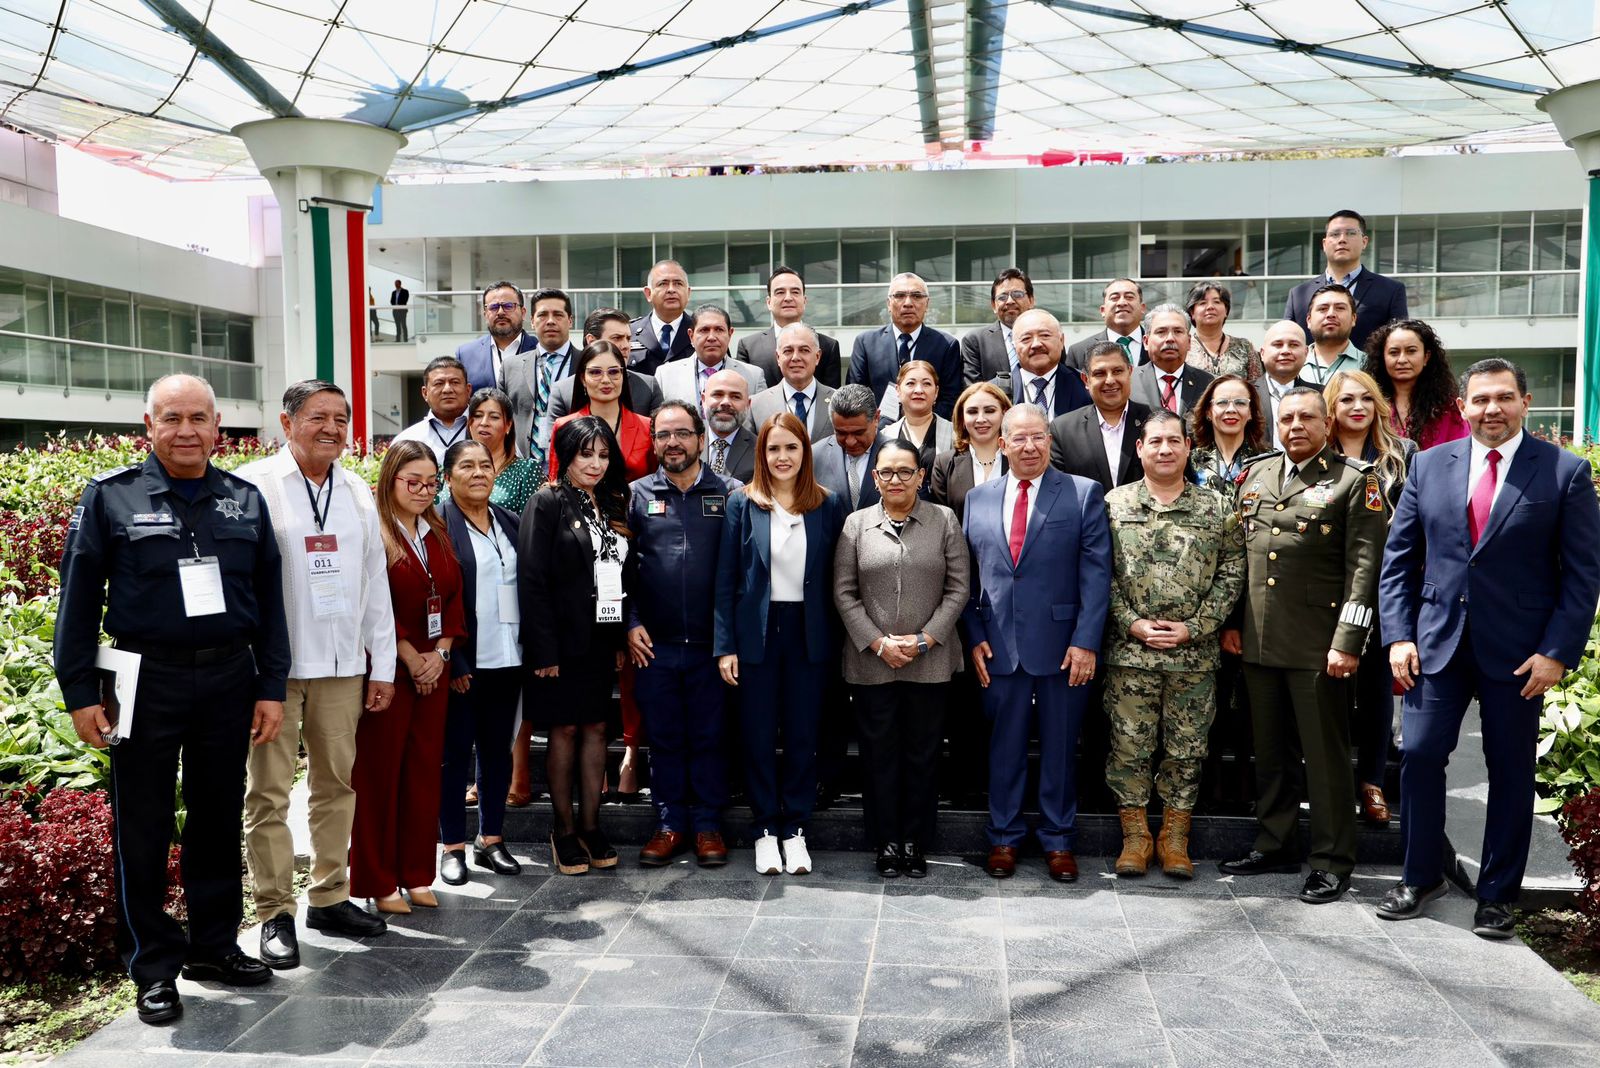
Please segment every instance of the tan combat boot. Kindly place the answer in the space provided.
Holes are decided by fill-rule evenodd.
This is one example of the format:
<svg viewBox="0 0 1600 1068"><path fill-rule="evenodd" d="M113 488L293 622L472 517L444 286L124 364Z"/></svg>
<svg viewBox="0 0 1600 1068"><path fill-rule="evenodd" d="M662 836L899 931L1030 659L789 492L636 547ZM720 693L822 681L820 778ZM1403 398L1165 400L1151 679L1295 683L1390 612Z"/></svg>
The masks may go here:
<svg viewBox="0 0 1600 1068"><path fill-rule="evenodd" d="M1123 836L1123 848L1115 863L1116 874L1120 876L1141 876L1145 874L1154 852L1154 846L1148 824L1146 811L1144 807L1118 809Z"/></svg>
<svg viewBox="0 0 1600 1068"><path fill-rule="evenodd" d="M1168 808L1164 812L1161 830L1155 848L1164 872L1168 876L1184 879L1193 879L1194 866L1188 855L1188 841L1191 823L1191 811Z"/></svg>

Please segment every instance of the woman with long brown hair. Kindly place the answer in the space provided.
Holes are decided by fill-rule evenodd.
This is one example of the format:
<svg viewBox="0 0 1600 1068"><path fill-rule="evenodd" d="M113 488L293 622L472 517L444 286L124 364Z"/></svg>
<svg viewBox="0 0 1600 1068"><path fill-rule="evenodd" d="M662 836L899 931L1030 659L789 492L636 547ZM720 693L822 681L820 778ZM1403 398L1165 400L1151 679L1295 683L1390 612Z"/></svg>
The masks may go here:
<svg viewBox="0 0 1600 1068"><path fill-rule="evenodd" d="M1007 462L999 447L999 435L1002 417L1012 404L1011 398L997 385L988 381L969 384L957 399L952 422L951 447L935 457L930 475L930 499L951 508L959 522L963 515L965 495L976 486L1006 474Z"/></svg>
<svg viewBox="0 0 1600 1068"><path fill-rule="evenodd" d="M1257 392L1240 375L1228 373L1212 379L1191 412L1193 448L1190 459L1200 484L1233 498L1244 463L1250 458L1268 450L1270 441Z"/></svg>
<svg viewBox="0 0 1600 1068"><path fill-rule="evenodd" d="M716 587L713 650L724 682L740 688L747 793L753 817L757 870L765 874L806 874L812 867L803 832L815 803L818 775L816 755L823 680L839 653L831 600L833 553L848 509L816 481L808 433L796 416L786 412L770 417L758 435L753 480L728 498ZM777 753L780 731L783 736L781 769Z"/></svg>

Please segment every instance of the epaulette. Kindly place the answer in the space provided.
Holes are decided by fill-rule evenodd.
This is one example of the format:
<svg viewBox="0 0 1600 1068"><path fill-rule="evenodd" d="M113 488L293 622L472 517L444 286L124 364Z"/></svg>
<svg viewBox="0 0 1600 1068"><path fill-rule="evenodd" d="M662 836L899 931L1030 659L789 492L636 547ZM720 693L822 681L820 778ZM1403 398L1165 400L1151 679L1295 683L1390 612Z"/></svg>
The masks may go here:
<svg viewBox="0 0 1600 1068"><path fill-rule="evenodd" d="M91 477L90 484L97 484L108 480L125 473L138 470L143 466L138 464L131 464L101 472Z"/></svg>
<svg viewBox="0 0 1600 1068"><path fill-rule="evenodd" d="M1241 463L1241 471L1260 461L1261 461L1284 455L1281 450L1272 450L1265 452L1256 454L1244 459Z"/></svg>
<svg viewBox="0 0 1600 1068"><path fill-rule="evenodd" d="M1359 458L1341 454L1341 458L1346 464L1354 469L1358 472L1365 472L1374 466L1374 465Z"/></svg>

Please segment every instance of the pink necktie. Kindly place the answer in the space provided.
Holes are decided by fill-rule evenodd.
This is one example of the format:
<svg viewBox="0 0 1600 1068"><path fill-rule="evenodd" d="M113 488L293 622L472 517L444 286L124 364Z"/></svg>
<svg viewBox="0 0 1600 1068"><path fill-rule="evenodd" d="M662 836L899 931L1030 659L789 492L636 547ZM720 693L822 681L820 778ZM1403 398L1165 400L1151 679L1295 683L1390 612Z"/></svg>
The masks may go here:
<svg viewBox="0 0 1600 1068"><path fill-rule="evenodd" d="M1166 384L1163 390L1161 401L1164 408L1176 414L1178 409L1175 383L1177 377L1169 374L1161 376Z"/></svg>
<svg viewBox="0 0 1600 1068"><path fill-rule="evenodd" d="M1019 491L1014 506L1009 539L1009 547L1014 566L1019 560L1025 539L1028 517L1028 508L1030 480L1022 479L1019 483Z"/></svg>
<svg viewBox="0 0 1600 1068"><path fill-rule="evenodd" d="M1498 464L1502 455L1496 450L1492 449L1487 452L1487 466L1474 489L1469 503L1469 532L1470 542L1473 547L1477 545L1490 517L1497 481Z"/></svg>

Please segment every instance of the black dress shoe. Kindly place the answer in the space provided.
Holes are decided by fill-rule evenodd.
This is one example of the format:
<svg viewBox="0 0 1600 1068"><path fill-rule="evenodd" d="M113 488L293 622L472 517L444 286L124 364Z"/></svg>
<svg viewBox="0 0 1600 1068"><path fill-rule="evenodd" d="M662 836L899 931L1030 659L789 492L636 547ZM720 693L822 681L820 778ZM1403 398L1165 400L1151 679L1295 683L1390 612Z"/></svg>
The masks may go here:
<svg viewBox="0 0 1600 1068"><path fill-rule="evenodd" d="M333 905L307 908L306 924L310 928L350 938L374 937L383 934L387 929L387 923L380 917L371 914L347 900Z"/></svg>
<svg viewBox="0 0 1600 1068"><path fill-rule="evenodd" d="M1414 918L1421 914L1425 905L1446 895L1448 888L1445 880L1441 879L1431 887L1420 887L1402 883L1391 888L1376 909L1378 917L1389 920L1402 920Z"/></svg>
<svg viewBox="0 0 1600 1068"><path fill-rule="evenodd" d="M1510 939L1514 935L1515 917L1510 904L1497 902L1480 902L1475 912L1473 933L1484 938L1496 940Z"/></svg>
<svg viewBox="0 0 1600 1068"><path fill-rule="evenodd" d="M218 961L192 961L184 965L181 973L183 978L200 982L216 982L232 986L254 986L266 983L272 979L271 970L261 961L250 957L240 950L236 949Z"/></svg>
<svg viewBox="0 0 1600 1068"><path fill-rule="evenodd" d="M262 963L272 969L291 969L299 966L300 961L297 937L293 914L282 913L263 922L260 933L260 958Z"/></svg>
<svg viewBox="0 0 1600 1068"><path fill-rule="evenodd" d="M488 869L502 875L517 875L521 873L521 866L511 855L503 842L483 845L481 838L474 842L473 853L473 862L476 866Z"/></svg>
<svg viewBox="0 0 1600 1068"><path fill-rule="evenodd" d="M136 1001L137 1013L141 1021L152 1025L163 1024L177 1019L183 1012L182 1003L174 980L156 980L139 988Z"/></svg>
<svg viewBox="0 0 1600 1068"><path fill-rule="evenodd" d="M1338 900L1350 887L1350 876L1339 878L1326 871L1319 869L1313 869L1307 879L1299 895L1303 902L1314 904L1328 903Z"/></svg>
<svg viewBox="0 0 1600 1068"><path fill-rule="evenodd" d="M443 851L440 861L440 878L447 885L457 886L465 884L469 880L464 849Z"/></svg>
<svg viewBox="0 0 1600 1068"><path fill-rule="evenodd" d="M885 878L895 878L901 874L901 866L903 862L899 846L893 842L880 846L877 852L875 866L879 875Z"/></svg>
<svg viewBox="0 0 1600 1068"><path fill-rule="evenodd" d="M901 871L910 878L924 878L927 874L927 864L926 857L920 846L912 841L902 844L901 852L903 860Z"/></svg>
<svg viewBox="0 0 1600 1068"><path fill-rule="evenodd" d="M1284 852L1264 853L1253 849L1243 857L1219 862L1218 868L1223 874L1248 876L1271 873L1298 874L1301 869L1300 861Z"/></svg>

